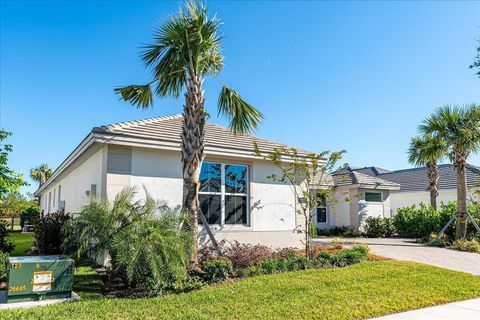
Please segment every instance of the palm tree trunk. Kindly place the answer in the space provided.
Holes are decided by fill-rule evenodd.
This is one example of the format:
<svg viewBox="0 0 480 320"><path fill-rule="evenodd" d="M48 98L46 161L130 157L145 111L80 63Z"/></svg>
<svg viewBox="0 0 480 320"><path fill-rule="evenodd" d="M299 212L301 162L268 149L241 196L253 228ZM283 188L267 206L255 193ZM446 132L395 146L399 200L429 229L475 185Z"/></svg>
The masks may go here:
<svg viewBox="0 0 480 320"><path fill-rule="evenodd" d="M436 211L437 209L438 185L439 174L438 173L438 167L436 163L432 163L432 164L427 165L428 169L428 173L427 173L429 180L430 202L431 205Z"/></svg>
<svg viewBox="0 0 480 320"><path fill-rule="evenodd" d="M191 218L190 226L190 230L194 243L191 262L195 267L198 263L198 230L199 204L198 193L200 185L199 179L200 171L204 155L204 125L205 121L204 104L204 99L202 89L202 81L200 77L196 75L189 75L188 84L183 114L183 119L181 139L182 143L181 147L183 171L183 206Z"/></svg>
<svg viewBox="0 0 480 320"><path fill-rule="evenodd" d="M466 156L462 154L456 154L456 159L457 183L457 220L456 225L455 240L463 239L466 237L467 225L467 192L466 169Z"/></svg>

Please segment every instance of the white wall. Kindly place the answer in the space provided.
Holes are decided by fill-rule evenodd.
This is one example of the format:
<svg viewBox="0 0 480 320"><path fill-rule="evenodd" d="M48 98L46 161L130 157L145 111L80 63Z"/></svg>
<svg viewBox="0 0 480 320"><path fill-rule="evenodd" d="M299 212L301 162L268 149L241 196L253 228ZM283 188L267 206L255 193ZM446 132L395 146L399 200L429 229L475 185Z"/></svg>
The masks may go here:
<svg viewBox="0 0 480 320"><path fill-rule="evenodd" d="M207 155L205 161L209 161L249 165L249 226L233 225L227 225L222 228L218 227L212 227L220 239L234 240L253 243L262 243L275 246L275 244L293 246L299 245L299 236L294 230L297 225L295 206L295 198L290 186L280 183L275 183L266 177L277 171L274 166L266 161L229 158L212 158ZM117 193L126 186L145 186L152 195L158 199L166 200L171 207L181 206L183 193L183 185L180 152L135 147L128 149L115 146L109 146L109 154L114 153L118 154L131 152L131 172L127 174L121 170L111 170L107 173L107 193L109 199L113 199ZM138 198L143 197L143 191L139 189ZM123 160L124 164L129 161ZM116 171L121 173L109 172Z"/></svg>
<svg viewBox="0 0 480 320"><path fill-rule="evenodd" d="M418 205L423 202L423 203L428 204L430 203L430 195L429 191L418 191L414 192L391 192L391 211L392 215L396 214L398 208L414 205ZM437 200L438 206L442 202L456 201L456 189L441 189L438 196ZM469 189L469 196L470 196L479 188Z"/></svg>
<svg viewBox="0 0 480 320"><path fill-rule="evenodd" d="M59 210L59 201L65 201L65 212L70 213L79 212L84 205L88 203L88 197L85 192L90 190L92 184L96 184L97 196L100 196L102 188L102 170L103 146L98 144L94 144L65 171L57 178L49 184L48 188L42 191L40 195L41 209L46 213L54 212ZM58 193L58 187L61 186L61 194L59 200ZM51 194L50 206L49 207L48 195ZM55 202L52 200L55 192Z"/></svg>

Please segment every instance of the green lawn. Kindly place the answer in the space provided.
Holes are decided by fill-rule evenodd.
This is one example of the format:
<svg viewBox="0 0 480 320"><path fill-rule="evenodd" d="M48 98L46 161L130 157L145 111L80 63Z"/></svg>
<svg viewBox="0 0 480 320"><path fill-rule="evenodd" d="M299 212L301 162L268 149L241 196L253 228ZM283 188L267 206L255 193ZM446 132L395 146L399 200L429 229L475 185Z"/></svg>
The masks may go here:
<svg viewBox="0 0 480 320"><path fill-rule="evenodd" d="M34 242L34 237L33 233L10 232L8 236L9 239L15 244L15 248L11 254L11 256L20 256L25 255L27 251L31 248Z"/></svg>
<svg viewBox="0 0 480 320"><path fill-rule="evenodd" d="M39 308L8 311L2 311L2 319L164 319L358 319L362 319L454 301L480 297L480 277L415 263L389 260L385 261L367 262L344 268L312 270L254 277L237 282L210 287L190 293L138 300L102 298L98 292L100 283L90 269L84 267L77 270L75 289L83 297L83 301Z"/></svg>

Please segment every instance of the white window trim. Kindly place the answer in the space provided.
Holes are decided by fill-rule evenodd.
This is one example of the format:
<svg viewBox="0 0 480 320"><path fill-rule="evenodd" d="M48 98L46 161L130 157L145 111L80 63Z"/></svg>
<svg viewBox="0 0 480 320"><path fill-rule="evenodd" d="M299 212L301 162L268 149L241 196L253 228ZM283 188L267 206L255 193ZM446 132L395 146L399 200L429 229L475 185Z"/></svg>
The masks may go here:
<svg viewBox="0 0 480 320"><path fill-rule="evenodd" d="M199 194L208 195L212 195L221 196L221 202L220 206L221 210L221 224L209 224L213 229L220 228L234 229L241 228L241 229L250 228L250 177L249 166L245 164L239 164L227 162L213 161L204 161L202 165L207 163L210 164L220 164L221 168L221 181L220 192L199 191ZM225 224L225 196L246 196L246 224ZM231 193L225 192L225 165L230 165L241 166L246 167L247 191L246 193Z"/></svg>
<svg viewBox="0 0 480 320"><path fill-rule="evenodd" d="M378 204L383 203L383 192L379 191L365 191L364 194L364 201L368 203L374 203ZM380 201L370 201L366 200L366 195L367 193L380 194Z"/></svg>

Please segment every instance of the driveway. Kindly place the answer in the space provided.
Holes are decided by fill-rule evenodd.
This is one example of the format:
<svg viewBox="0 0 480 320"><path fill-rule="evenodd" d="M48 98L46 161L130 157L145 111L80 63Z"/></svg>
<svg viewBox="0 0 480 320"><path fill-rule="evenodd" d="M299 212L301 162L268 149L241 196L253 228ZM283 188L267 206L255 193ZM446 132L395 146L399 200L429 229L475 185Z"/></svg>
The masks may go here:
<svg viewBox="0 0 480 320"><path fill-rule="evenodd" d="M476 275L480 275L480 254L464 252L443 248L431 247L416 243L414 239L386 238L341 238L346 242L364 243L369 246L372 253L398 260L407 260L431 265L441 267L447 269L469 273ZM313 243L326 245L330 244L333 238L316 238Z"/></svg>

